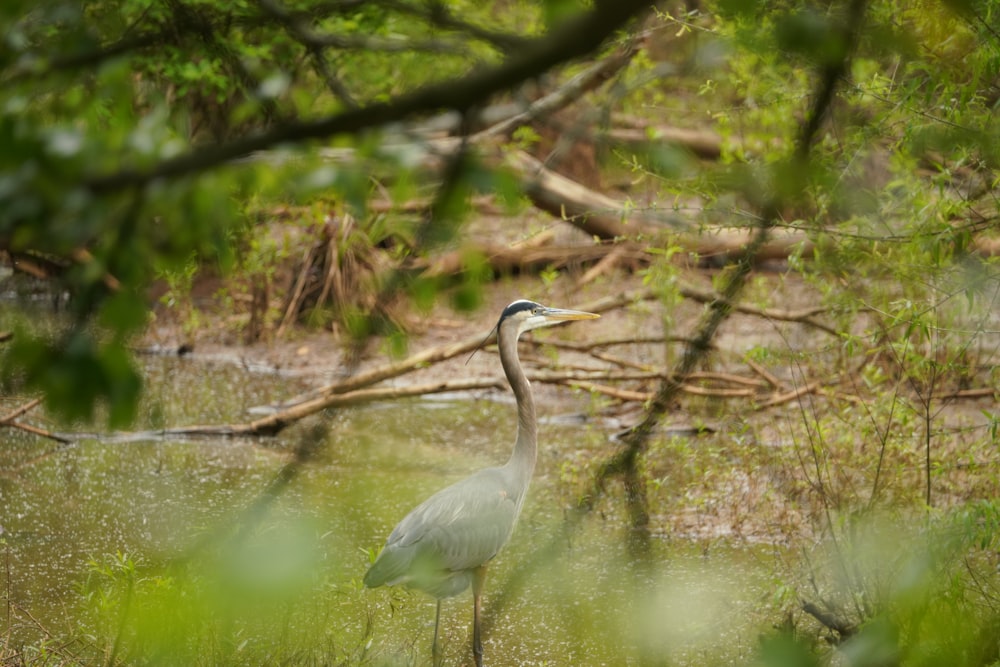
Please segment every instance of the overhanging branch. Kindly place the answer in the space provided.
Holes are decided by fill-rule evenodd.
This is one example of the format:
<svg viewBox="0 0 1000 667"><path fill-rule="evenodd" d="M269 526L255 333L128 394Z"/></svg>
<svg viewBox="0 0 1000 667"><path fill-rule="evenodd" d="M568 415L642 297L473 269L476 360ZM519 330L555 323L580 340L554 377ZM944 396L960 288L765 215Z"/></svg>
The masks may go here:
<svg viewBox="0 0 1000 667"><path fill-rule="evenodd" d="M222 144L207 146L161 162L147 169L128 168L91 179L83 184L93 193L100 195L144 185L157 179L171 179L194 174L219 166L234 159L281 144L300 142L362 132L423 114L448 110L465 111L483 103L496 93L510 89L561 64L593 52L631 19L646 9L649 0L623 0L597 3L593 10L565 23L546 36L525 43L519 52L498 66L470 74L462 78L428 85L384 103L376 103L316 120L284 123L269 130Z"/></svg>

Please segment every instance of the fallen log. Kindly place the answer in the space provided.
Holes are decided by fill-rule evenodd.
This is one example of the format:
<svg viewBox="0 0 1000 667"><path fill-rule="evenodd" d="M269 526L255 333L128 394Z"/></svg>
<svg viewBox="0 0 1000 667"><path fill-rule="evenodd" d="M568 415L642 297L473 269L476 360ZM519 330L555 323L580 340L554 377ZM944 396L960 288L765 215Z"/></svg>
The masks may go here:
<svg viewBox="0 0 1000 667"><path fill-rule="evenodd" d="M647 264L653 256L636 244L598 244L586 246L553 246L520 248L497 244L476 244L430 259L414 263L416 268L424 268L423 275L430 277L457 275L466 270L466 260L471 253L484 259L496 275L506 275L524 272L535 272L548 268L560 268L575 264L587 264L598 261L617 251L622 258L626 253L631 260Z"/></svg>
<svg viewBox="0 0 1000 667"><path fill-rule="evenodd" d="M600 136L614 143L634 145L642 147L652 144L663 143L679 146L697 157L708 160L716 160L720 158L722 153L722 138L714 132L707 130L697 130L665 126L649 126L637 128L611 128Z"/></svg>
<svg viewBox="0 0 1000 667"><path fill-rule="evenodd" d="M18 421L19 418L42 403L42 398L36 398L31 400L15 409L9 413L0 417L0 427L10 427L64 444L68 444L72 442L68 437L54 433L48 430Z"/></svg>
<svg viewBox="0 0 1000 667"><path fill-rule="evenodd" d="M519 176L525 193L536 207L575 226L590 236L603 240L633 239L647 236L657 240L669 236L669 243L701 257L720 261L743 252L752 235L750 229L721 229L701 228L690 219L673 212L657 208L639 208L632 204L589 189L579 183L548 169L537 159L521 151L510 151L505 155L503 164ZM759 262L787 259L794 252L811 253L815 245L804 233L792 230L775 229L754 259Z"/></svg>
<svg viewBox="0 0 1000 667"><path fill-rule="evenodd" d="M247 423L223 425L197 425L164 429L154 433L162 437L205 436L225 436L230 437L275 435L294 422L327 408L352 406L382 400L393 400L431 394L497 388L505 386L500 378L483 378L466 380L446 381L402 387L374 388L321 395L289 406L272 414Z"/></svg>

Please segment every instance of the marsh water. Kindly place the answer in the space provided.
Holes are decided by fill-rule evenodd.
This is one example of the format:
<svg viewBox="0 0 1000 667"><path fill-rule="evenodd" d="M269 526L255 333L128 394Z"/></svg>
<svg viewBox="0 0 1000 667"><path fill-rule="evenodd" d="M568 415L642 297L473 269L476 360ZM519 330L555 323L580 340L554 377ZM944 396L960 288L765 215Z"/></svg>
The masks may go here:
<svg viewBox="0 0 1000 667"><path fill-rule="evenodd" d="M152 649L162 663L243 663L429 664L434 602L424 596L398 589L365 590L359 582L372 556L396 522L422 498L475 469L505 461L514 437L514 409L506 395L487 394L385 403L325 413L316 419L328 428L324 446L283 486L272 486L308 427L293 427L275 439L189 439L83 437L66 446L8 429L0 430L0 472L3 623L14 644L83 636L80 655L108 655L110 645L125 660ZM638 568L628 556L621 503L609 498L570 535L559 532L586 472L579 462L612 450L609 434L584 418L570 418L541 403L540 458L530 496L513 540L493 565L487 585L486 655L493 664L528 665L715 664L743 662L752 654L770 584L759 553L740 548L659 538L646 565ZM144 357L146 393L137 430L187 424L245 422L247 407L278 402L316 382L251 371L232 363L192 358ZM444 603L442 636L448 664L467 664L471 596L467 593ZM195 649L163 648L168 640L194 643Z"/></svg>

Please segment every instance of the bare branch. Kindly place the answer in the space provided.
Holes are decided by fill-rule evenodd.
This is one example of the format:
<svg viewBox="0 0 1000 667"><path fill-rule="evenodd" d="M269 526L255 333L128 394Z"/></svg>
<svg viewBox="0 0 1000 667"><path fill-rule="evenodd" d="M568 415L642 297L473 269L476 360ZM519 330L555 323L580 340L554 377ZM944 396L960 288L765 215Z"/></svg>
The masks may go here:
<svg viewBox="0 0 1000 667"><path fill-rule="evenodd" d="M624 68L638 51L638 38L634 37L610 56L598 62L574 77L554 91L537 100L521 113L512 116L474 135L471 140L475 142L508 134L518 127L542 116L551 114L567 106L606 81Z"/></svg>
<svg viewBox="0 0 1000 667"><path fill-rule="evenodd" d="M36 407L41 403L42 399L36 398L20 406L11 412L0 418L0 427L4 426L14 428L65 444L71 443L70 439L47 430L17 421L17 418L25 414Z"/></svg>
<svg viewBox="0 0 1000 667"><path fill-rule="evenodd" d="M20 406L13 411L4 416L0 417L0 425L8 424L12 422L22 415L28 412L41 404L42 398L36 398Z"/></svg>
<svg viewBox="0 0 1000 667"><path fill-rule="evenodd" d="M801 606L803 610L818 621L827 628L836 632L839 636L839 640L845 640L858 632L856 625L820 608L812 602L806 601L802 601Z"/></svg>

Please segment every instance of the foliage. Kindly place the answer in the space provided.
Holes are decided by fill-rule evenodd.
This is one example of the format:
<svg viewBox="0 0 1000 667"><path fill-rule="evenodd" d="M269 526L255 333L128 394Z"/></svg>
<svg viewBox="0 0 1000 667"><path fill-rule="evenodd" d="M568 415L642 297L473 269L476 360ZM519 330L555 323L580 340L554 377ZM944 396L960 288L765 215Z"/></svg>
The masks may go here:
<svg viewBox="0 0 1000 667"><path fill-rule="evenodd" d="M696 423L724 420L716 439L659 438L645 452L641 470L653 515L682 533L684 516L723 515L743 538L767 527L785 540L815 543L801 574L786 574L788 632L767 635L753 659L764 665L812 665L834 660L817 638L825 636L847 664L992 664L997 661L996 496L996 416L992 406L977 420L948 422L941 411L971 386L995 386L998 277L995 254L1000 133L995 122L1000 44L996 7L989 1L770 2L718 0L693 11L666 8L643 24L648 44L583 118L585 123L620 112L697 128L708 122L723 140L718 161L700 162L674 146L615 147L605 168L690 217L693 225L799 232L811 243L789 257L789 268L815 292L837 337L805 349L751 349L746 357L786 368L793 384L808 377L847 378L860 400L842 402L832 389L756 431L716 400L686 405ZM338 309L313 311L314 322L337 322L360 339L376 332L403 346L386 301L399 293L428 310L444 285L412 268L422 254L462 238L473 195L488 191L510 202L521 196L509 177L468 152L459 152L439 178L427 176L413 145L393 145L431 114L468 112L605 45L615 29L647 9L639 3L513 2L219 2L215 0L32 3L16 0L0 7L0 247L12 263L51 278L70 298L55 330L21 317L0 350L4 391L42 393L51 412L65 419L127 424L135 417L142 383L128 344L149 323L149 286L164 280L175 303L188 292L198 271L239 269L267 284L278 260L294 256L289 241L262 233L270 210L297 207L303 237L353 216L349 245L327 245L338 264L308 264L330 277L374 265L370 280L343 281ZM177 575L127 554L96 560L81 594L94 614L87 629L104 663L166 660L268 661L266 643L281 615L263 611L235 633L231 598L288 613L312 583L298 577L317 555L303 547L303 562L263 547L254 557L282 564L284 577L268 583L241 550ZM656 238L645 277L667 307L670 328L679 322L681 241ZM447 292L454 308L475 309L491 273L485 257L463 249L461 281ZM429 210L397 218L369 215L375 191L398 201L431 192ZM545 142L535 125L513 130L508 149L534 150ZM356 646L339 647L318 661L364 660L363 632ZM384 248L395 268L382 274L369 255ZM299 546L312 543L302 526L278 538ZM866 9L857 36L844 27L857 6ZM826 79L838 90L826 106L817 104ZM564 482L571 485L582 466L564 461ZM549 286L562 282L561 271L547 268L540 277ZM774 439L792 443L781 451L761 445ZM228 581L230 590L191 594ZM735 275L721 270L714 277L719 286ZM804 615L798 596L815 606Z"/></svg>
<svg viewBox="0 0 1000 667"><path fill-rule="evenodd" d="M450 10L391 3L362 6L315 3L124 2L6 3L0 15L6 38L0 53L0 155L0 245L17 265L26 261L46 263L61 287L70 292L67 333L45 338L23 328L2 354L5 386L42 391L51 411L68 419L92 418L97 401L106 401L111 425L124 425L134 413L140 380L125 351L129 337L147 323L146 289L157 276L182 276L195 263L230 267L246 217L241 203L301 182L300 194L326 188L363 207L369 188L362 164L331 173L330 167L296 168L299 175L252 166L219 168L211 143L249 137L302 120L379 103L424 85L462 75L473 67L497 62L497 47L506 36L476 26L484 16L472 3L458 3ZM503 23L518 20L521 40L539 20L534 8L515 5L490 17ZM374 143L359 133L357 145L369 153ZM237 148L231 158L247 153ZM151 174L164 169L164 179Z"/></svg>

